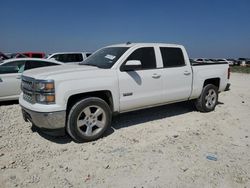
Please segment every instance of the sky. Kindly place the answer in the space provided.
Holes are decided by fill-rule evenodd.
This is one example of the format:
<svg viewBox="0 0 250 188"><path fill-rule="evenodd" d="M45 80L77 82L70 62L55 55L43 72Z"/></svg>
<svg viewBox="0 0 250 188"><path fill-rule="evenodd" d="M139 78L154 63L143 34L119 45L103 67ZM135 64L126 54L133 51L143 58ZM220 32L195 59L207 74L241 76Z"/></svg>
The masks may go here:
<svg viewBox="0 0 250 188"><path fill-rule="evenodd" d="M184 45L191 57L224 58L250 57L250 0L87 0L44 0L40 1L30 0L2 0L0 7L0 51L5 52L15 52L36 51L49 53L65 51L94 51L106 45L129 42L156 42L180 44Z"/></svg>

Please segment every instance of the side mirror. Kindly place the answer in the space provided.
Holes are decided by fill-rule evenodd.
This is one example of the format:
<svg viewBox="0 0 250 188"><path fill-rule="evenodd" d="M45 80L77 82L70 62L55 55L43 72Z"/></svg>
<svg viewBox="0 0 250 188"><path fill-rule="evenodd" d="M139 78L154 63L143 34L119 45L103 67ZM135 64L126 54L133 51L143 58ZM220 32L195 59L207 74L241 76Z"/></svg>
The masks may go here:
<svg viewBox="0 0 250 188"><path fill-rule="evenodd" d="M142 67L141 61L137 60L129 60L123 65L122 70L123 71L132 71L136 70L141 69L141 65Z"/></svg>

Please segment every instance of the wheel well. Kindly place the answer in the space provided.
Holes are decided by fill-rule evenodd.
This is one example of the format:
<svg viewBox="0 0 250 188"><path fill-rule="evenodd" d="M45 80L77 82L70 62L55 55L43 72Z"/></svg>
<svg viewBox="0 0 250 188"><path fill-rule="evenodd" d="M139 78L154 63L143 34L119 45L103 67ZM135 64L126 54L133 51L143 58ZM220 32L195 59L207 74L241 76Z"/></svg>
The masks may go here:
<svg viewBox="0 0 250 188"><path fill-rule="evenodd" d="M212 84L219 88L220 84L220 78L213 78L205 80L203 87L204 87L209 84Z"/></svg>
<svg viewBox="0 0 250 188"><path fill-rule="evenodd" d="M83 99L83 98L90 97L97 97L103 99L109 106L112 112L113 112L113 100L111 92L106 90L104 90L102 91L88 92L84 93L76 94L69 97L67 104L67 114L68 114L72 106L77 102Z"/></svg>

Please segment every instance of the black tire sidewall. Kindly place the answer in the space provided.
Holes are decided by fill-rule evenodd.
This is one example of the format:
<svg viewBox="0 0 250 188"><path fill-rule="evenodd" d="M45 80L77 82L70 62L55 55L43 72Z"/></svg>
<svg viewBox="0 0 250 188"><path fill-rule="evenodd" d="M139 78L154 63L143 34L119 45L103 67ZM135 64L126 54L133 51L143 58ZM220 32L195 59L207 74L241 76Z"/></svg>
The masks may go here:
<svg viewBox="0 0 250 188"><path fill-rule="evenodd" d="M202 94L201 98L202 96L202 107L205 112L209 112L214 110L218 102L218 88L215 86L211 84L206 85L203 89ZM215 91L216 95L216 102L214 106L212 107L214 108L208 108L206 105L206 99L205 101L206 93L211 89L213 89Z"/></svg>
<svg viewBox="0 0 250 188"><path fill-rule="evenodd" d="M93 97L89 97L91 98L86 98L78 102L71 108L68 119L67 126L67 130L70 135L75 140L79 142L86 142L95 140L101 137L106 130L107 130L111 123L111 112L110 108L107 103L103 100L99 98ZM82 111L85 108L89 106L94 106L92 105L98 106L103 109L107 119L104 127L99 133L93 136L87 136L82 134L77 128L77 119L79 115Z"/></svg>

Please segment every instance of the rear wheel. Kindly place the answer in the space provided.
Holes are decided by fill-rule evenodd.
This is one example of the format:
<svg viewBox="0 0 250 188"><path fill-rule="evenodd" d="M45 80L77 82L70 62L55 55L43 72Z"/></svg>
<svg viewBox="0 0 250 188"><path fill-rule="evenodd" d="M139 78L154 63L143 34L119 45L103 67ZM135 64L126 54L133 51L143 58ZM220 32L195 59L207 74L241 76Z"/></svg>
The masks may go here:
<svg viewBox="0 0 250 188"><path fill-rule="evenodd" d="M196 109L202 112L209 112L214 110L217 104L218 100L218 88L212 84L209 84L204 87L200 96L195 102Z"/></svg>
<svg viewBox="0 0 250 188"><path fill-rule="evenodd" d="M99 98L93 97L89 97L91 98L86 98L76 103L71 109L68 116L67 127L67 131L70 136L75 140L79 142L88 141L92 141L97 139L100 138L110 125L111 123L111 112L110 108L107 103L103 100Z"/></svg>

